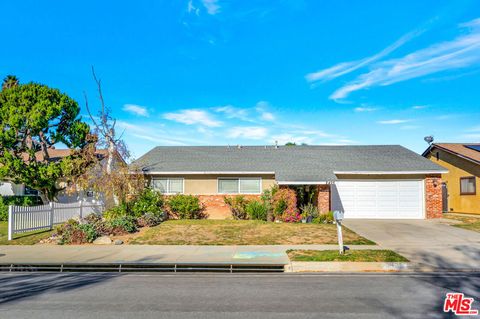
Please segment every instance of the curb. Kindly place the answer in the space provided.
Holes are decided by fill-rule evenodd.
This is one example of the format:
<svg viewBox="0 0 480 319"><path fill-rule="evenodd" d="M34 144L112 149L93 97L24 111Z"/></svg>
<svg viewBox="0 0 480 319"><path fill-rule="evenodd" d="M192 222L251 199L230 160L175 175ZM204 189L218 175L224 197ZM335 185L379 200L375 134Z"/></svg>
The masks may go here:
<svg viewBox="0 0 480 319"><path fill-rule="evenodd" d="M447 268L441 268L408 262L292 262L285 266L285 273L318 272L330 272L334 273L351 272L383 272L390 273L394 272L417 273L446 272L465 272L469 273L480 272L480 269L470 268Z"/></svg>
<svg viewBox="0 0 480 319"><path fill-rule="evenodd" d="M292 262L285 266L285 272L390 272L413 271L411 263L403 262Z"/></svg>

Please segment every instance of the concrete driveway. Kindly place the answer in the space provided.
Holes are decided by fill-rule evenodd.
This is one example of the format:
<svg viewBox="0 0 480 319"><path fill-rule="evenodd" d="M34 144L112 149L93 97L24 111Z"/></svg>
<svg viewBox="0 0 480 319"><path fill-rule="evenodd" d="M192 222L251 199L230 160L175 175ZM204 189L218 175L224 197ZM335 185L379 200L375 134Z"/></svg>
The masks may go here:
<svg viewBox="0 0 480 319"><path fill-rule="evenodd" d="M464 269L467 270L480 270L480 233L451 226L446 220L383 220L351 219L344 221L344 225L361 235L375 242L383 248L390 249L402 254L413 262L423 266L454 270Z"/></svg>

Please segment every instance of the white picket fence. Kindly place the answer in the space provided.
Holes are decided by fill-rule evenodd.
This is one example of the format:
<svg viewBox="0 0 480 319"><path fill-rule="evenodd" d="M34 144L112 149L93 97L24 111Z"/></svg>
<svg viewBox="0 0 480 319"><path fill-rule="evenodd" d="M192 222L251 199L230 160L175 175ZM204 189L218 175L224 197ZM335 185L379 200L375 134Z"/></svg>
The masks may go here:
<svg viewBox="0 0 480 319"><path fill-rule="evenodd" d="M52 202L46 205L36 206L9 206L8 225L8 240L12 240L14 234L46 229L53 229L54 225L60 224L72 218L78 217L82 218L93 213L103 213L103 204L80 201L78 202L65 204L61 203Z"/></svg>

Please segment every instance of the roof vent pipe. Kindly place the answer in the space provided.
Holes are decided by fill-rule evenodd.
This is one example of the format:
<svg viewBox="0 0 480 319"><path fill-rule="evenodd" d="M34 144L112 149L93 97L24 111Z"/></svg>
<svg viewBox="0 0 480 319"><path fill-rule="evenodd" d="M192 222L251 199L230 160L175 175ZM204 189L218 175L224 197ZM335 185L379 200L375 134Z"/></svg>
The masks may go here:
<svg viewBox="0 0 480 319"><path fill-rule="evenodd" d="M240 149L243 147L241 145L237 145L237 148Z"/></svg>
<svg viewBox="0 0 480 319"><path fill-rule="evenodd" d="M275 149L278 149L278 142L276 139L275 144Z"/></svg>

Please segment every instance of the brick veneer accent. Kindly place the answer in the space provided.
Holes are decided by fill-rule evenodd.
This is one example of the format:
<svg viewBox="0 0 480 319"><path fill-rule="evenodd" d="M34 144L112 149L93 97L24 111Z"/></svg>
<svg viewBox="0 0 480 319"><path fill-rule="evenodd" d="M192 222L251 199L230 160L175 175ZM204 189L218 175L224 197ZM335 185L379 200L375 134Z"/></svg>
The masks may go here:
<svg viewBox="0 0 480 319"><path fill-rule="evenodd" d="M442 185L441 175L428 175L425 179L425 203L426 217L427 219L438 218L442 218L442 188L441 183Z"/></svg>
<svg viewBox="0 0 480 319"><path fill-rule="evenodd" d="M318 185L318 193L317 202L320 213L325 213L331 210L330 189L330 185Z"/></svg>
<svg viewBox="0 0 480 319"><path fill-rule="evenodd" d="M197 195L200 201L205 207L205 211L208 215L207 219L224 219L231 218L231 212L228 206L224 202L224 195ZM242 195L247 199L259 199L261 195Z"/></svg>

